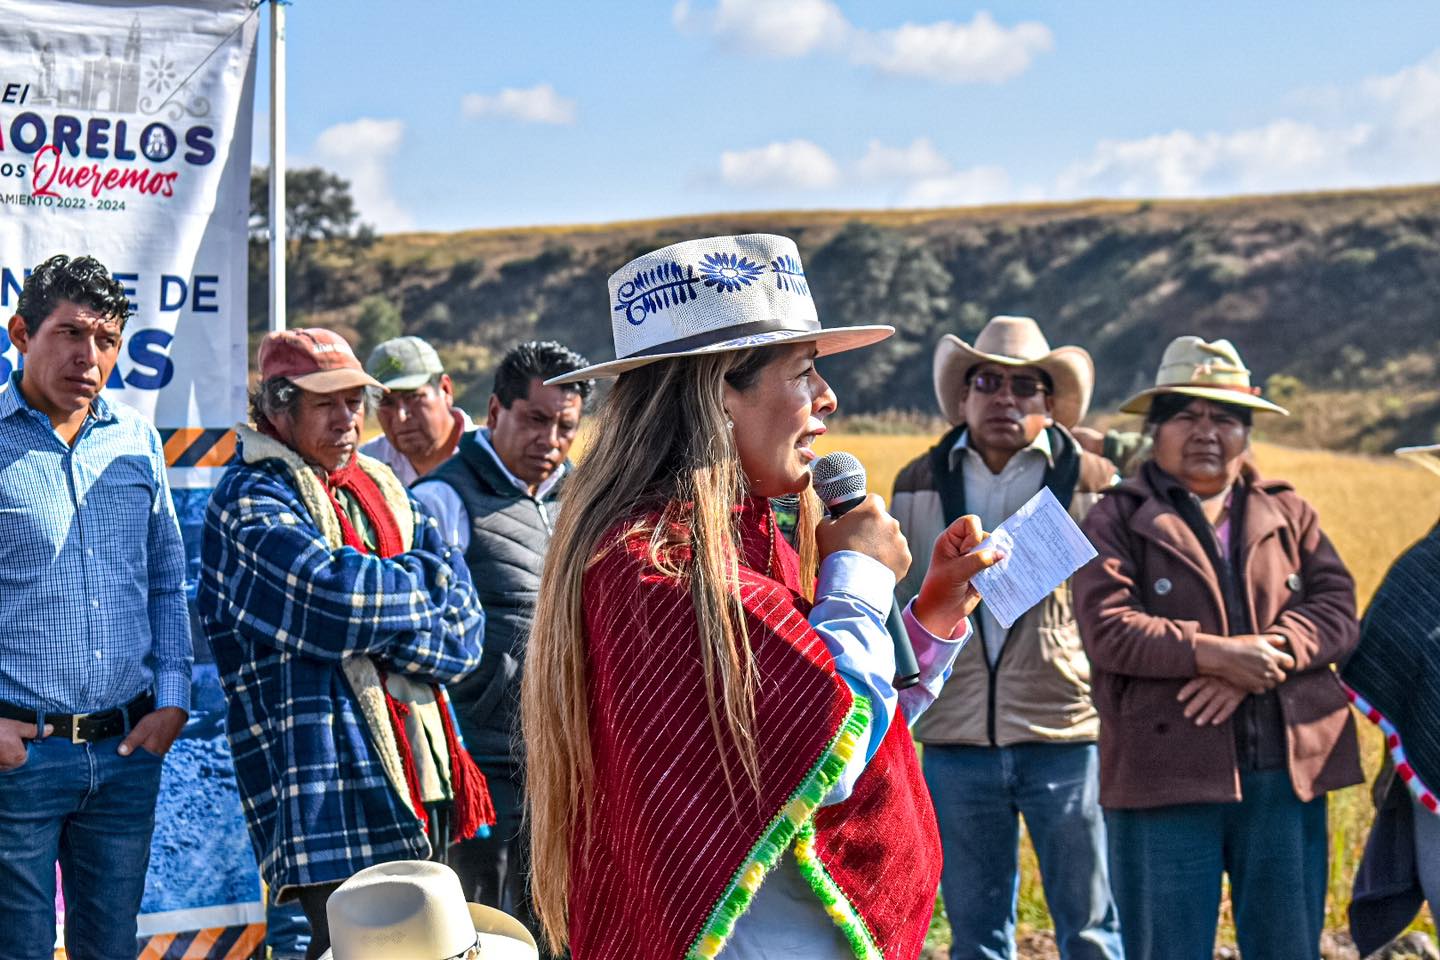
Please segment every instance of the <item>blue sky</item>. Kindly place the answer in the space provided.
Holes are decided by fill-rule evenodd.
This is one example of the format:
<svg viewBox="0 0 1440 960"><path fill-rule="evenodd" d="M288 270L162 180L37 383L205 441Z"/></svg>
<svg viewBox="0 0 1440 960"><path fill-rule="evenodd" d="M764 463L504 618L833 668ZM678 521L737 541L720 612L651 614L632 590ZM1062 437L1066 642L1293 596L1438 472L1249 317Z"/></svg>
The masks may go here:
<svg viewBox="0 0 1440 960"><path fill-rule="evenodd" d="M1103 196L1198 196L1440 181L1440 4L1429 2L1033 2L990 5L892 0L675 0L617 3L296 0L288 9L290 163L326 165L351 179L363 217L383 231L596 222L729 210L931 206ZM268 21L261 24L255 148L257 163L267 157Z"/></svg>

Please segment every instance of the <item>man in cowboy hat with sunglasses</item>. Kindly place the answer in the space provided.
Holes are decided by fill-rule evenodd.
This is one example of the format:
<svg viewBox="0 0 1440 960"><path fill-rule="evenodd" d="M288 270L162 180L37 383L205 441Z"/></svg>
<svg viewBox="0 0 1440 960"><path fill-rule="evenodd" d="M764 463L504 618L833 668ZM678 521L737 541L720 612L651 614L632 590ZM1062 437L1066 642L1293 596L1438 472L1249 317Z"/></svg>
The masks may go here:
<svg viewBox="0 0 1440 960"><path fill-rule="evenodd" d="M1023 814L1037 854L1062 960L1117 960L1123 955L1106 866L1103 820L1098 803L1097 717L1090 700L1089 667L1082 650L1065 583L1006 630L982 602L973 619L981 639L964 647L939 698L914 728L924 747L924 772L935 803L944 854L942 889L952 929L951 958L1013 958L1018 847L1018 813ZM989 531L1047 486L1078 522L1116 477L1111 462L1082 449L1070 432L1086 412L1094 382L1094 364L1086 351L1074 345L1052 350L1034 319L997 315L970 346L951 334L941 339L934 356L934 382L940 409L954 426L930 450L907 465L896 479L892 508L916 559L896 590L908 602L925 576L929 547L947 524L966 513L976 513Z"/></svg>

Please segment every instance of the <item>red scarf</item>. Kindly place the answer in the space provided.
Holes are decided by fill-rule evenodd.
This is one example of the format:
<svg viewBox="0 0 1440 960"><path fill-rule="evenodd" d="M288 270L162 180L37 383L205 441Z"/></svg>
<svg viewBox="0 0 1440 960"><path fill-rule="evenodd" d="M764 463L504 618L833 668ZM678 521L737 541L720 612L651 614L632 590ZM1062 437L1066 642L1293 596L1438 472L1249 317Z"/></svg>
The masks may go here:
<svg viewBox="0 0 1440 960"><path fill-rule="evenodd" d="M686 955L703 932L714 928L715 914L738 872L837 736L854 698L834 669L832 657L807 621L809 606L797 591L799 562L792 548L778 535L767 503L749 503L739 517L743 551L739 578L759 680L755 704L761 788L758 803L732 747L727 747L738 802L732 802L707 711L702 669L696 650L697 623L686 586L657 572L647 558L648 537L620 538L624 525L615 527L584 579L591 740L596 773L590 832L573 843L570 877L570 944L574 960L672 960ZM822 864L887 960L913 960L923 947L939 882L940 848L934 813L904 721L898 717L846 802L820 809L814 817L814 845Z"/></svg>
<svg viewBox="0 0 1440 960"><path fill-rule="evenodd" d="M361 467L357 457L352 456L347 464L326 474L322 484L334 510L341 527L344 544L367 554L368 549L350 521L347 512L339 501L336 491L345 491L355 498L374 531L377 545L376 553L385 559L403 552L402 534L390 508L377 484Z"/></svg>
<svg viewBox="0 0 1440 960"><path fill-rule="evenodd" d="M401 554L403 545L401 530L380 488L353 456L346 465L328 473L322 483L340 524L344 543L363 553L370 552L350 521L335 492L343 489L356 499L375 534L378 555L386 559ZM461 746L455 730L448 697L442 684L431 684L444 726L454 804L452 823L452 843L473 838L481 827L494 826L497 820L484 775ZM398 747L413 808L422 823L428 827L428 817L420 790L413 749L407 735L404 722L409 710L407 704L393 697L385 687L386 672L380 669L381 685Z"/></svg>

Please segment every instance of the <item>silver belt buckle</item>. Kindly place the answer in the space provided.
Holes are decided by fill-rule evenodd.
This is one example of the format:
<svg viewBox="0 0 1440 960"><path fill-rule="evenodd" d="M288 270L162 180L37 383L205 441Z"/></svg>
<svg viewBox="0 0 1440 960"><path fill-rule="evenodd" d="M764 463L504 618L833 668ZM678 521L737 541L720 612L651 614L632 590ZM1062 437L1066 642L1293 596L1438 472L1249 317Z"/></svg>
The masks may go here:
<svg viewBox="0 0 1440 960"><path fill-rule="evenodd" d="M89 714L76 714L72 716L72 726L70 738L71 743L77 745L86 742L80 735L80 725L83 719L88 718Z"/></svg>

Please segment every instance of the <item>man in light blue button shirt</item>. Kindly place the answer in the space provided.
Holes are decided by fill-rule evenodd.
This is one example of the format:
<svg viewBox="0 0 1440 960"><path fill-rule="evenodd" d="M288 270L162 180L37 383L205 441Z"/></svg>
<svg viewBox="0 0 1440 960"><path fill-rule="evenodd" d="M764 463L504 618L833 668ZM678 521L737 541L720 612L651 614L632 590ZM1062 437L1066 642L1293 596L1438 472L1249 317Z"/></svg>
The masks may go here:
<svg viewBox="0 0 1440 960"><path fill-rule="evenodd" d="M163 756L183 727L189 706L191 646L183 582L184 553L166 477L163 449L155 429L138 412L99 396L117 362L129 305L121 285L93 258L56 256L37 267L27 280L7 332L24 360L0 395L0 928L0 959L49 960L54 942L55 862L62 867L67 908L66 944L70 957L132 960Z"/></svg>

